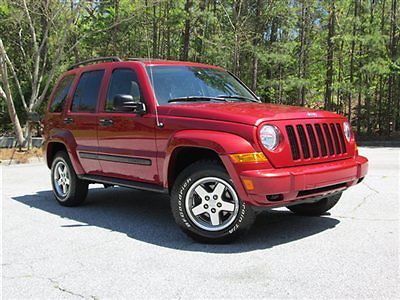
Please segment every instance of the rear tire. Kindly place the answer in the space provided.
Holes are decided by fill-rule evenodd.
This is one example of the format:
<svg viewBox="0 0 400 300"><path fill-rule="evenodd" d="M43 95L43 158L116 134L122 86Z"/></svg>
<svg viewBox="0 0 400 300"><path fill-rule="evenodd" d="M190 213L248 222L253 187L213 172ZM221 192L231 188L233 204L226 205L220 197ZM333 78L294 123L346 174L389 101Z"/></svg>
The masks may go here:
<svg viewBox="0 0 400 300"><path fill-rule="evenodd" d="M306 203L289 206L287 208L293 212L297 214L311 216L319 216L323 214L332 208L337 204L341 197L342 193L339 193L322 199L314 203Z"/></svg>
<svg viewBox="0 0 400 300"><path fill-rule="evenodd" d="M88 183L78 178L74 170L69 157L65 151L60 151L55 154L55 157L52 163L51 172L51 179L53 190L54 195L57 201L60 205L69 207L73 206L77 206L81 204L85 201L88 191Z"/></svg>
<svg viewBox="0 0 400 300"><path fill-rule="evenodd" d="M232 241L247 231L251 226L254 221L255 214L251 206L241 201L238 197L231 179L225 169L217 161L203 160L192 164L181 172L178 176L173 187L171 194L171 209L176 222L183 231L194 240L205 243L227 243Z"/></svg>

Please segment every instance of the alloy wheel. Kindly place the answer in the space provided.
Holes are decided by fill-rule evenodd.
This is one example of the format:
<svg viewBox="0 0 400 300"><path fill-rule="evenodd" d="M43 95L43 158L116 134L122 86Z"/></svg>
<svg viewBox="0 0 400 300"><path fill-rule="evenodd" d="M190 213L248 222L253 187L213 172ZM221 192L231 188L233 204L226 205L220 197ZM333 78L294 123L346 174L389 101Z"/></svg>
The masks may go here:
<svg viewBox="0 0 400 300"><path fill-rule="evenodd" d="M235 220L237 216L239 208L239 199L236 192L231 184L221 178L213 177L205 177L195 182L188 191L185 198L185 208L191 221L200 228L207 231L220 231L230 226Z"/></svg>

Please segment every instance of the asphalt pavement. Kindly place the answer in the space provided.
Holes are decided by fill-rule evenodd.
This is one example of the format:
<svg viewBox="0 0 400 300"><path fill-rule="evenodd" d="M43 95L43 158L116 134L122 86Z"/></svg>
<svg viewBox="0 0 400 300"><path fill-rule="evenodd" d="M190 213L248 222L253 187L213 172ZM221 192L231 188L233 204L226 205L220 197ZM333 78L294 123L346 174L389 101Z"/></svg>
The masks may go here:
<svg viewBox="0 0 400 300"><path fill-rule="evenodd" d="M338 204L327 215L320 217L299 217L284 209L260 213L249 234L236 243L228 245L207 245L196 243L184 235L174 223L167 197L156 194L120 188L103 188L99 185L91 186L87 203L78 208L66 208L58 205L52 196L49 171L44 164L13 165L0 167L2 226L2 299L56 299L60 298L75 299L220 298L360 298L400 298L399 283L399 172L400 148L359 148L360 153L370 159L370 172L361 184L346 191Z"/></svg>

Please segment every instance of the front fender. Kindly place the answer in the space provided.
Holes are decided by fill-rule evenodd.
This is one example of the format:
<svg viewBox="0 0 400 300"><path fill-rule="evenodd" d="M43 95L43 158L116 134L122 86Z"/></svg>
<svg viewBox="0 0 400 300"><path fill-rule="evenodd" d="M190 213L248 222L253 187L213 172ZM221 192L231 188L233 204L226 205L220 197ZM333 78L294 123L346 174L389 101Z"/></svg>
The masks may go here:
<svg viewBox="0 0 400 300"><path fill-rule="evenodd" d="M49 136L45 144L46 152L46 160L49 166L49 156L52 151L53 144L59 143L63 144L67 150L69 156L74 169L77 174L84 174L84 170L79 160L76 149L77 148L77 144L73 135L69 130L54 129L49 132Z"/></svg>
<svg viewBox="0 0 400 300"><path fill-rule="evenodd" d="M229 157L229 154L238 153L251 153L256 151L249 141L237 135L229 133L216 131L204 130L185 130L175 133L169 140L168 145L166 150L166 154L163 166L164 187L169 188L168 177L169 164L171 163L171 156L176 149L182 147L196 147L211 150L218 154L232 180L240 198L245 201L248 197L234 166Z"/></svg>

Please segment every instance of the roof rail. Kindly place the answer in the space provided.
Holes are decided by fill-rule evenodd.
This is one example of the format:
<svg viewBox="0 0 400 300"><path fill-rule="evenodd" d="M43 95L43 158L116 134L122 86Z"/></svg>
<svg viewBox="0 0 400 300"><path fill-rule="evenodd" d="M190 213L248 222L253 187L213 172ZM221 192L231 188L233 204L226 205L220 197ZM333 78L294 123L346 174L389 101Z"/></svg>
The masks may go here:
<svg viewBox="0 0 400 300"><path fill-rule="evenodd" d="M68 69L69 70L71 70L82 65L85 65L91 63L102 61L107 62L107 61L114 62L120 62L122 61L119 57L115 56L111 57L104 57L94 58L79 62L70 66Z"/></svg>
<svg viewBox="0 0 400 300"><path fill-rule="evenodd" d="M149 59L146 58L142 58L130 57L132 58L127 58L128 61L144 61Z"/></svg>

